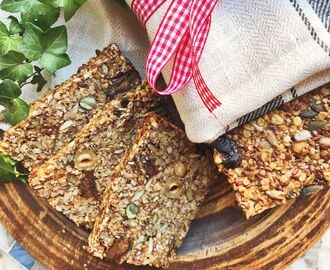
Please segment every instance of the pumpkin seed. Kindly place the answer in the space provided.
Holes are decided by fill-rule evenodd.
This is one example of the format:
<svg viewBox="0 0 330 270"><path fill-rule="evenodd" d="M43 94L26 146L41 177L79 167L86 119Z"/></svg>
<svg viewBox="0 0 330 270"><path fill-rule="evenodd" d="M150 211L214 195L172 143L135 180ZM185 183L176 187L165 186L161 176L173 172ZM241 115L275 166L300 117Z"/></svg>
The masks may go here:
<svg viewBox="0 0 330 270"><path fill-rule="evenodd" d="M303 110L300 114L301 117L306 118L312 118L318 115L318 112L315 111Z"/></svg>
<svg viewBox="0 0 330 270"><path fill-rule="evenodd" d="M313 121L308 124L308 129L312 131L317 130L325 126L328 123L324 120L320 120L318 121Z"/></svg>
<svg viewBox="0 0 330 270"><path fill-rule="evenodd" d="M91 110L96 107L97 103L95 98L91 96L86 96L82 98L81 98L79 102L80 107L84 109L89 111L90 110Z"/></svg>
<svg viewBox="0 0 330 270"><path fill-rule="evenodd" d="M138 213L138 207L133 203L131 203L127 206L126 211L126 216L130 219L132 219L136 217Z"/></svg>
<svg viewBox="0 0 330 270"><path fill-rule="evenodd" d="M73 158L74 157L70 154L69 154L66 156L67 162L71 162Z"/></svg>
<svg viewBox="0 0 330 270"><path fill-rule="evenodd" d="M321 185L311 185L313 186L308 186L302 189L302 195L307 196L314 193L319 191L323 189L323 186Z"/></svg>
<svg viewBox="0 0 330 270"><path fill-rule="evenodd" d="M315 99L311 99L310 101L310 105L315 111L320 112L324 111L324 109L322 105L317 103L317 100Z"/></svg>

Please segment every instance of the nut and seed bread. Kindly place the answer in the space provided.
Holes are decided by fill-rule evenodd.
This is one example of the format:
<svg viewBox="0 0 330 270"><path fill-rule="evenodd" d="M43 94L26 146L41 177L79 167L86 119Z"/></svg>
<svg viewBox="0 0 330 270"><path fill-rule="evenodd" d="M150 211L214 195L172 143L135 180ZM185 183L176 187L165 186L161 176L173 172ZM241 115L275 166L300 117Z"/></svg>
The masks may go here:
<svg viewBox="0 0 330 270"><path fill-rule="evenodd" d="M202 201L207 191L207 186L211 177L210 173L214 167L211 156L203 155L199 152L196 146L188 141L184 132L161 117L151 113L139 130L136 138L130 150L122 161L117 167L103 199L101 214L97 219L89 239L89 246L87 250L95 256L114 260L119 263L125 262L136 265L149 265L157 267L167 267L175 253L174 249L180 246L189 228L190 222L195 216L199 205Z"/></svg>
<svg viewBox="0 0 330 270"><path fill-rule="evenodd" d="M288 199L296 198L300 195L308 195L321 189L330 184L330 87L324 87L304 95L257 119L257 120L231 131L227 138L221 138L213 145L221 151L215 151L214 158L220 172L226 174L235 192L238 203L248 218L275 206L285 204ZM236 162L237 168L231 168Z"/></svg>
<svg viewBox="0 0 330 270"><path fill-rule="evenodd" d="M44 162L73 139L75 135L92 117L96 112L104 107L107 101L111 100L115 94L129 90L141 81L139 75L128 59L123 56L118 48L115 44L111 44L101 52L97 50L97 56L93 58L86 64L79 68L78 73L70 78L60 85L46 92L30 106L30 114L28 118L6 132L0 146L1 150L16 160L21 161L24 166L30 171Z"/></svg>
<svg viewBox="0 0 330 270"><path fill-rule="evenodd" d="M29 178L29 184L39 196L43 198L57 210L61 212L79 226L84 226L88 228L92 228L100 206L104 191L108 185L115 167L120 161L129 147L136 134L137 127L143 119L145 114L153 108L159 105L159 98L152 93L152 90L145 80L136 89L116 98L108 103L76 136L74 140L61 149L58 153L38 168L30 173Z"/></svg>

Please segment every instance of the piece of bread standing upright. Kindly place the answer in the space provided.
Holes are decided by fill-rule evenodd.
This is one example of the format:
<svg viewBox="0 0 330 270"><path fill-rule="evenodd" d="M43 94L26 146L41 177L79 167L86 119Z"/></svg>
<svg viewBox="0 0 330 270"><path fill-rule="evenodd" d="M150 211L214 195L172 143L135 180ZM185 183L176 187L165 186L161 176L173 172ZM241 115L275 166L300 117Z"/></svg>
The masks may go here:
<svg viewBox="0 0 330 270"><path fill-rule="evenodd" d="M17 125L9 129L5 134L0 146L1 151L5 154L9 155L15 160L20 161L30 171L44 162L73 139L75 135L92 117L98 110L102 110L106 103L114 97L117 93L121 93L129 90L140 82L140 78L138 73L128 59L125 58L115 44L111 44L102 51L97 51L97 56L93 58L86 64L79 68L78 73L67 80L60 85L46 92L30 106L30 114L28 118Z"/></svg>
<svg viewBox="0 0 330 270"><path fill-rule="evenodd" d="M97 257L110 259L120 263L125 262L136 265L149 265L157 267L167 267L175 254L174 249L180 246L198 209L207 191L207 186L211 177L212 168L215 167L210 156L201 154L195 145L188 141L184 132L161 117L154 114L150 114L138 132L137 136L130 150L116 169L103 200L101 214L97 219L89 239L88 251Z"/></svg>
<svg viewBox="0 0 330 270"><path fill-rule="evenodd" d="M79 226L84 226L88 228L92 228L102 200L104 191L108 186L110 180L115 167L121 160L130 146L136 135L137 128L144 118L145 114L154 108L159 106L159 97L155 95L147 82L143 81L136 89L116 98L110 102L76 135L75 139L42 165L30 173L29 178L29 184L34 189L38 196L42 197L57 210L65 215Z"/></svg>

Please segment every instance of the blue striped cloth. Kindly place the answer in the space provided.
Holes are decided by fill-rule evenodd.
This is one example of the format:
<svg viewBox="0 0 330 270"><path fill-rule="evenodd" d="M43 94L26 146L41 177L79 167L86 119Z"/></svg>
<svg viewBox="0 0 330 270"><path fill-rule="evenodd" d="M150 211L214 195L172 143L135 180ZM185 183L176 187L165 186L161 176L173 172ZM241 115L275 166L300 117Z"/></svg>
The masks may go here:
<svg viewBox="0 0 330 270"><path fill-rule="evenodd" d="M9 253L9 254L19 262L26 268L29 270L31 270L34 265L36 262L36 260L24 249L17 243L15 243Z"/></svg>

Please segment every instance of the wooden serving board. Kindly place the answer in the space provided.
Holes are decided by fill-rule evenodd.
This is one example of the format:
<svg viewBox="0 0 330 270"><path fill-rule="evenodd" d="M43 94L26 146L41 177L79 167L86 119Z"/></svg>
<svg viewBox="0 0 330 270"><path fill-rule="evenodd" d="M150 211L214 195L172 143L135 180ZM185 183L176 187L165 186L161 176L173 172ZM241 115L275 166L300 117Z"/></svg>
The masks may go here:
<svg viewBox="0 0 330 270"><path fill-rule="evenodd" d="M266 212L247 221L234 201L234 194L225 180L221 179L214 182L196 220L195 219L182 247L178 251L178 258L170 267L170 269L183 270L225 269L254 270L275 270L284 268L314 244L330 226L330 188L309 197L303 197L293 200L286 205ZM0 186L0 220L17 241L39 261L51 269L58 270L93 270L152 269L148 267L135 267L126 264L120 265L93 257L84 251L83 246L87 244L88 232L78 228L66 218L58 213L37 197L28 186L21 184L10 184Z"/></svg>

